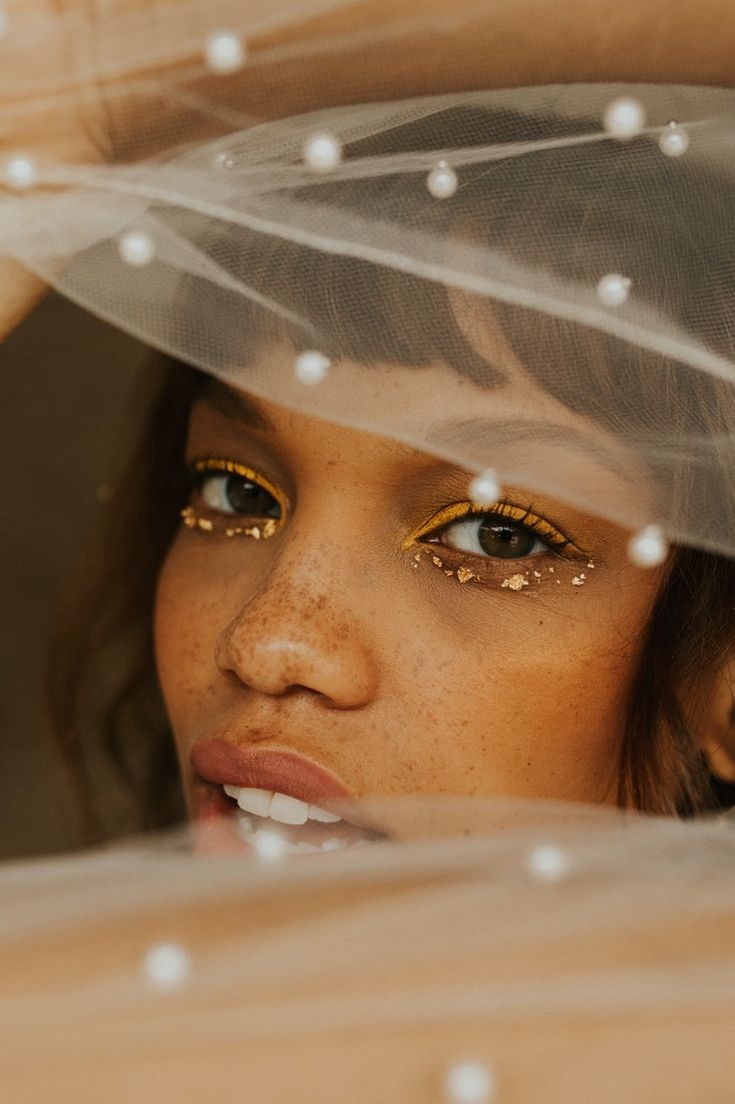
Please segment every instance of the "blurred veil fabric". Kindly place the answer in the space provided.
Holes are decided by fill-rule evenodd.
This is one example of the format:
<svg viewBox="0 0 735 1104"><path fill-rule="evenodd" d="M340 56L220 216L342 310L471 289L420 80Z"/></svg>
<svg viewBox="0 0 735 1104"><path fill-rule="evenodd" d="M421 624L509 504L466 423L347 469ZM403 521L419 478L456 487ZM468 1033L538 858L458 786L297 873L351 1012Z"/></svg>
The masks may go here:
<svg viewBox="0 0 735 1104"><path fill-rule="evenodd" d="M654 4L638 67L623 48L637 37L611 9L609 35L586 4L579 10L597 36L570 76L539 43L539 3L340 3L336 0L106 0L84 3L20 0L0 4L0 262L31 298L46 284L147 344L272 402L406 442L498 481L537 489L630 528L639 563L660 561L669 541L728 556L735 555L735 99L713 52L705 69L652 62L686 40L677 16ZM0 1002L7 1100L103 1101L224 1099L475 1104L733 1100L735 1012L735 837L727 817L696 825L542 803L536 808L488 800L474 837L375 846L356 856L266 864L194 860L178 838L3 873L0 948L8 994ZM577 33L559 13L559 59ZM155 944L170 945L162 973L145 957Z"/></svg>

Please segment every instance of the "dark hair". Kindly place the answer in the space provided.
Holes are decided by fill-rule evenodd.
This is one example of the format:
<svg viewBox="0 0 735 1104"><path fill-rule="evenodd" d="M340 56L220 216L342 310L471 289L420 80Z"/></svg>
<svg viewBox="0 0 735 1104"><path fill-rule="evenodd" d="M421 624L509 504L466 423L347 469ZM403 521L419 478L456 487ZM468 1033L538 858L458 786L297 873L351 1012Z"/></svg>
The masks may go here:
<svg viewBox="0 0 735 1104"><path fill-rule="evenodd" d="M376 208L406 224L441 232L459 220L463 234L502 247L523 239L526 255L539 268L578 281L593 271L635 271L637 296L696 332L706 319L705 344L726 354L734 323L735 261L722 242L720 214L709 190L697 186L697 169L671 165L648 138L534 156L522 178L502 162L462 170L461 203L429 202L421 174L307 185L297 191L300 204L338 203L346 213L370 186ZM87 745L101 746L100 725L109 750L138 797L144 824L164 824L179 808L164 801L162 779L174 777L172 743L156 685L151 636L151 611L157 572L175 530L182 501L181 460L190 404L207 379L201 372L156 354L162 384L133 461L112 506L99 583L88 592L86 612L94 631L79 632L69 620L55 662L51 684L56 726L72 764L88 762ZM569 322L494 302L492 314L528 371L545 391L588 419L610 426L643 460L666 502L668 516L681 517L690 532L695 515L717 537L718 519L735 517L735 449L723 456L722 439L734 440L732 391L661 356ZM717 796L694 736L707 677L729 660L735 640L735 561L679 546L647 628L638 676L632 689L620 771L619 801L655 813L690 813L716 804ZM320 349L364 363L391 361L420 367L440 360L491 389L503 381L465 340L444 286L349 257L322 253L224 224L202 242L222 268L303 317L318 321ZM240 385L247 387L247 367L269 341L285 337L299 348L305 337L297 326L218 288L215 301L209 282L191 276L181 288L181 323L192 358L225 370L237 367ZM347 146L347 156L487 144L488 138L527 141L579 133L580 124L469 106L448 109ZM676 486L657 469L658 454L649 442L674 431L700 450L680 466ZM584 228L574 251L555 250L553 232L534 238L526 214L549 227L562 218ZM618 176L623 156L637 165L630 178L650 199L646 208L629 203ZM571 386L553 368L570 357L589 366L585 387ZM717 438L721 450L706 459L722 469L720 484L701 478L708 441ZM703 285L700 249L719 273L718 294ZM680 229L681 221L697 225L697 245ZM242 359L234 366L228 360L236 335ZM685 276L661 281L669 269ZM92 675L104 665L106 682ZM539 363L540 340L549 355Z"/></svg>

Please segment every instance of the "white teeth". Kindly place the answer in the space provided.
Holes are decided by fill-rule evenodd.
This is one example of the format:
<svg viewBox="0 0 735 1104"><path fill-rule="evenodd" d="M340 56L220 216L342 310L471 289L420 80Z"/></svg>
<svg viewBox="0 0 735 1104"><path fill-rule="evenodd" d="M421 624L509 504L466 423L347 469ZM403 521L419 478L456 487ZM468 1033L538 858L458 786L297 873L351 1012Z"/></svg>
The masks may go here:
<svg viewBox="0 0 735 1104"><path fill-rule="evenodd" d="M339 822L342 818L332 812L323 809L315 805L311 804L308 809L308 818L323 823L334 823Z"/></svg>
<svg viewBox="0 0 735 1104"><path fill-rule="evenodd" d="M264 818L268 817L281 823L293 825L303 825L308 819L324 823L338 823L342 818L329 811L284 794L252 787L241 787L225 784L223 788L226 794L237 802L240 809Z"/></svg>
<svg viewBox="0 0 735 1104"><path fill-rule="evenodd" d="M269 816L269 809L273 795L272 791L255 788L232 788L237 789L237 793L231 793L230 796L235 798L240 808L244 811L263 817Z"/></svg>
<svg viewBox="0 0 735 1104"><path fill-rule="evenodd" d="M298 799L275 792L272 796L267 815L272 819L284 824L299 825L307 823L309 808L308 804Z"/></svg>

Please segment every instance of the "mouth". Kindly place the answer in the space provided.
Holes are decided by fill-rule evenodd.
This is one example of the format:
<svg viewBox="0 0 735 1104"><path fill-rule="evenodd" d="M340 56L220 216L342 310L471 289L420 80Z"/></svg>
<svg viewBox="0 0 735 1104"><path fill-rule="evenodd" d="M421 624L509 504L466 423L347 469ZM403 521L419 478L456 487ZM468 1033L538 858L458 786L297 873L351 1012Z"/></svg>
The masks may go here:
<svg viewBox="0 0 735 1104"><path fill-rule="evenodd" d="M338 779L319 764L290 750L236 745L221 739L198 742L192 750L191 759L198 778L195 788L194 813L197 822L225 821L228 847L212 850L233 850L268 858L331 852L360 847L387 838L387 834L377 826L368 822L354 798Z"/></svg>

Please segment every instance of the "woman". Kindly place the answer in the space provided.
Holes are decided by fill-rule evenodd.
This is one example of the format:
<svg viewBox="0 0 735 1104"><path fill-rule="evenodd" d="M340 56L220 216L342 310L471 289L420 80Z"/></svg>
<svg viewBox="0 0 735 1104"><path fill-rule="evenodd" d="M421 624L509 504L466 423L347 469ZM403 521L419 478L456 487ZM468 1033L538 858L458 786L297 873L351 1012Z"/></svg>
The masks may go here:
<svg viewBox="0 0 735 1104"><path fill-rule="evenodd" d="M655 35L617 6L598 54L585 39L602 14L579 4L555 43L527 33L549 9L491 4L411 7L353 6L337 14L299 4L292 26L274 6L236 5L252 57L230 33L205 40L210 78L171 84L172 70L228 5L156 5L156 25L117 19L142 5L97 10L92 44L74 23L73 49L37 55L100 65L114 92L103 132L115 148L62 155L63 172L16 158L5 169L3 240L34 271L161 349L149 366L153 409L128 474L117 487L90 603L70 618L54 685L59 729L85 794L105 799L87 762L106 739L141 804L141 824L167 821L175 741L190 808L219 848L243 834L264 860L388 836L454 836L283 864L206 862L147 845L4 872L0 922L4 1087L13 1099L108 1100L213 1099L237 1091L255 1099L465 1104L730 1099L733 1073L732 840L726 825L621 815L607 804L645 812L698 813L716 800L709 775L732 778L729 686L733 571L730 96L700 89L559 87L406 101L402 96L453 90L461 55L471 88L525 56L553 67L578 42L578 75L637 63L622 47L638 42L644 78L687 70L678 15L654 5ZM137 97L155 65L178 115L136 108L128 129L116 79ZM245 127L272 95L286 117L325 102L387 103ZM728 65L726 9L715 38Z"/></svg>
<svg viewBox="0 0 735 1104"><path fill-rule="evenodd" d="M609 90L587 92L587 117L557 89L411 104L402 122L341 145L344 168L318 175L289 162L289 153L317 127L309 118L290 123L279 168L258 166L257 136L218 152L207 182L223 208L260 181L252 209L262 220L279 201L292 221L276 235L225 218L196 221L184 231L218 270L216 280L185 271L163 343L205 353L219 381L176 361L161 364L164 382L130 474L111 505L111 533L96 597L67 632L55 691L58 727L72 763L82 762L79 733L108 729L117 758L135 765L145 822L166 823L172 729L190 813L198 820L224 815L247 841L272 824L301 850L421 830L415 813L368 816L364 799L429 795L516 796L607 804L664 814L695 814L717 805L735 776L728 673L735 632L735 571L730 559L705 549L724 545L735 506L731 436L735 409L730 384L619 335L620 324L680 325L712 355L728 356L733 257L722 227L720 176L663 152L670 130L620 139L599 130ZM334 253L288 237L294 223L313 236L328 224L358 225L378 259ZM647 522L660 523L685 542L645 561ZM568 318L569 288L603 306L596 328ZM521 264L531 293L557 294L555 313L528 308L512 283ZM622 302L607 303L604 284L634 273L636 318ZM387 260L385 228L415 250L406 271ZM465 291L455 272L504 284L495 301ZM177 209L161 208L150 240L181 231ZM448 275L424 278L424 242L430 240ZM488 491L467 462L498 472L503 486ZM155 260L132 271L136 284L162 279ZM494 156L500 139L523 154ZM124 724L126 708L139 711L131 732ZM439 156L457 168L426 169ZM100 715L79 722L92 700ZM650 114L663 108L647 93Z"/></svg>

